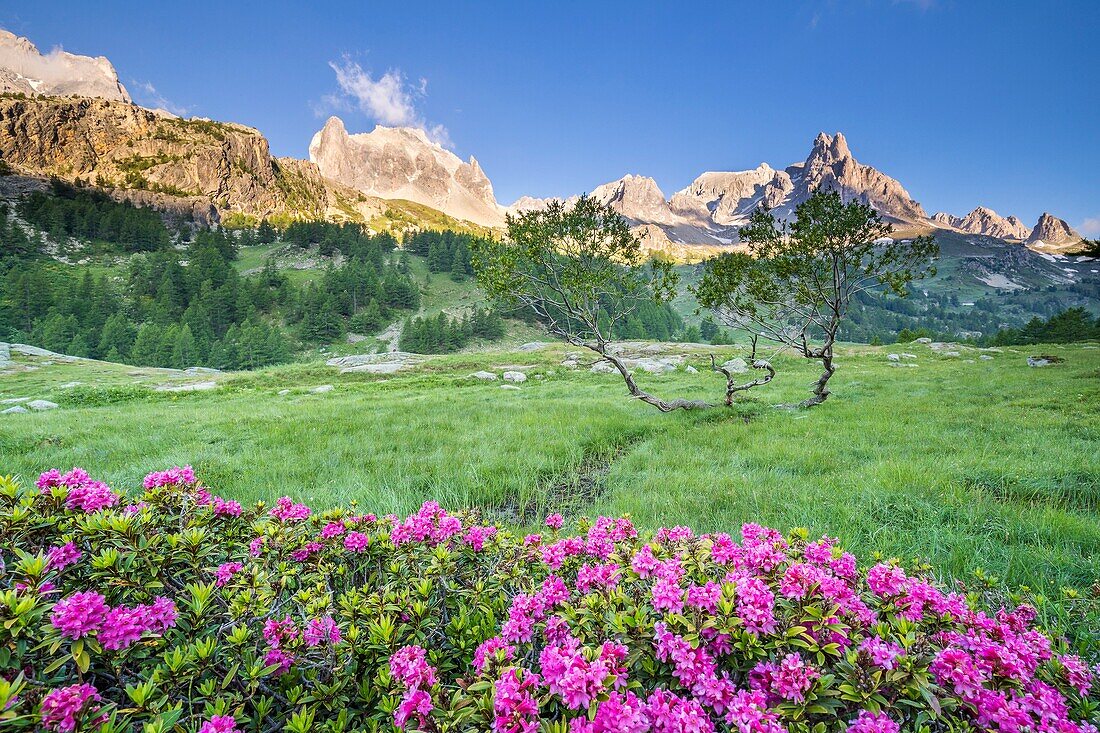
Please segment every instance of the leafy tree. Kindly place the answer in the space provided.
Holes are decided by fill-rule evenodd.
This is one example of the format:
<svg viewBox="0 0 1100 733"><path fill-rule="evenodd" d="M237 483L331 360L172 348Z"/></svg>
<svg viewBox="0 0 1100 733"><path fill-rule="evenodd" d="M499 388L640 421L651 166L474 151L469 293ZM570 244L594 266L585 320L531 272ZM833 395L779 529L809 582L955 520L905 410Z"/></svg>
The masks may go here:
<svg viewBox="0 0 1100 733"><path fill-rule="evenodd" d="M829 395L828 382L835 372L834 346L854 298L866 291L879 290L904 298L909 283L935 271L932 265L939 248L931 237L919 237L907 243L888 238L893 229L868 205L857 200L845 204L838 192L818 190L796 208L794 223L778 220L764 207L751 214L749 224L740 230L741 240L747 244L747 252L730 253L709 261L694 292L700 303L711 310L717 320L730 327L742 329L757 337L791 349L805 358L820 361L824 371L813 386L813 395L800 405L807 407L823 403Z"/></svg>
<svg viewBox="0 0 1100 733"><path fill-rule="evenodd" d="M533 311L552 333L574 345L594 351L614 365L623 377L630 395L663 411L707 407L707 403L678 399L667 402L641 389L623 360L610 349L615 334L635 316L644 303L665 304L674 296L677 276L668 262L645 262L638 238L631 232L625 220L609 206L584 195L571 207L557 200L544 209L507 217L507 241L476 240L473 249L475 271L481 285L491 297L511 307L519 306Z"/></svg>

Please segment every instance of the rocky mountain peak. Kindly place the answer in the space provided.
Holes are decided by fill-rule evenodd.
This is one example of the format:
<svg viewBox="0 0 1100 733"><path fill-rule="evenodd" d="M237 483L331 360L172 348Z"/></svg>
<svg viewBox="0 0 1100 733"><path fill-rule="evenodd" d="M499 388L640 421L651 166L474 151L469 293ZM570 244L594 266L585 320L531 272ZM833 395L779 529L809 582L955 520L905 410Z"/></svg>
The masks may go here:
<svg viewBox="0 0 1100 733"><path fill-rule="evenodd" d="M1057 250L1071 248L1081 241L1082 236L1071 227L1067 222L1044 211L1025 242L1034 249L1044 249Z"/></svg>
<svg viewBox="0 0 1100 733"><path fill-rule="evenodd" d="M618 180L598 186L590 193L591 197L602 203L607 204L628 219L640 222L669 224L675 222L675 217L670 209L663 193L653 178L637 175L629 174Z"/></svg>
<svg viewBox="0 0 1100 733"><path fill-rule="evenodd" d="M43 55L30 40L0 28L0 92L22 93L31 96L73 96L94 97L117 101L130 102L131 98L119 79L116 71L110 61L104 57L91 57L73 54L57 49Z"/></svg>
<svg viewBox="0 0 1100 733"><path fill-rule="evenodd" d="M382 198L411 200L437 209L456 218L487 226L501 226L504 214L496 202L491 183L474 157L464 162L450 151L431 141L425 132L417 128L376 126L370 133L349 134L342 120L335 116L328 119L322 129L315 134L309 146L310 160L317 165L322 175L365 194Z"/></svg>
<svg viewBox="0 0 1100 733"><path fill-rule="evenodd" d="M1023 239L1027 238L1031 230L1015 216L1003 217L988 207L978 206L966 216L960 218L944 212L940 212L931 217L933 222L947 228L967 233L988 236L1003 239Z"/></svg>

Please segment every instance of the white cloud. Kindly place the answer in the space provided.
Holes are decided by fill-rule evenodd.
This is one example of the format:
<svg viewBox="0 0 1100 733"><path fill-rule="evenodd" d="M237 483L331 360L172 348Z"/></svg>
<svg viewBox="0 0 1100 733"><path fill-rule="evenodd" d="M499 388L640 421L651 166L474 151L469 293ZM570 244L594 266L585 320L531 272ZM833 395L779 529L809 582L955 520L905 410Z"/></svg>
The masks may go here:
<svg viewBox="0 0 1100 733"><path fill-rule="evenodd" d="M324 106L347 110L351 99L364 114L384 125L420 128L435 142L445 147L452 147L448 131L441 124L429 125L416 107L416 101L426 96L428 80L421 77L416 84L410 84L400 69L391 69L376 79L358 63L345 57L341 63L330 62L330 67L334 70L342 96L328 95L323 99Z"/></svg>
<svg viewBox="0 0 1100 733"><path fill-rule="evenodd" d="M1100 216L1085 219L1078 228L1078 231L1083 235L1091 237L1100 236Z"/></svg>
<svg viewBox="0 0 1100 733"><path fill-rule="evenodd" d="M143 106L162 109L181 117L186 115L191 111L190 107L183 106L175 104L160 93L151 82L142 82L134 80L132 83L135 90L135 96L142 102Z"/></svg>

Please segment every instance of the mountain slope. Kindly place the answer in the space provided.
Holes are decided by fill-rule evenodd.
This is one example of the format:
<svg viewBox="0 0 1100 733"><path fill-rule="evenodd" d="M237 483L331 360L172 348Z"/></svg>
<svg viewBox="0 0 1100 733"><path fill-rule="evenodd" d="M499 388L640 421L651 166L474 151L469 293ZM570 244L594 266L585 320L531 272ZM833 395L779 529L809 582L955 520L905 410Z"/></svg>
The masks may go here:
<svg viewBox="0 0 1100 733"><path fill-rule="evenodd" d="M473 156L466 163L449 151L430 141L423 131L415 128L390 128L379 125L370 133L349 134L340 118L333 116L314 136L309 147L310 159L326 177L370 196L406 199L428 205L454 217L487 226L502 226L503 214L495 199L491 183Z"/></svg>
<svg viewBox="0 0 1100 733"><path fill-rule="evenodd" d="M129 102L130 97L109 60L104 57L95 58L71 54L57 49L44 56L31 41L0 28L0 93L19 93L31 96L40 95L56 96L69 95L101 98Z"/></svg>

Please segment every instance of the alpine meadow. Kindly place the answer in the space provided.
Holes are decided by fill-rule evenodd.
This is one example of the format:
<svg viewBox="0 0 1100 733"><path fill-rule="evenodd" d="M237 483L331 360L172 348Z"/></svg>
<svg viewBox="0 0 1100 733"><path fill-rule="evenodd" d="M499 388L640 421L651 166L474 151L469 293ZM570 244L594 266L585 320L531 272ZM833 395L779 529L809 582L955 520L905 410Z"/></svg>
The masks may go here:
<svg viewBox="0 0 1100 733"><path fill-rule="evenodd" d="M0 10L0 729L65 733L1100 733L1100 227L1096 99L1080 93L1100 78L1088 31L1100 22L1091 2L1017 8L988 3L800 1L785 6L515 5L274 4L260 17L232 3L178 9L53 1ZM1044 88L1054 107L998 106L1026 85ZM1059 53L1022 53L1004 38L1058 37ZM982 105L958 92L982 87Z"/></svg>

